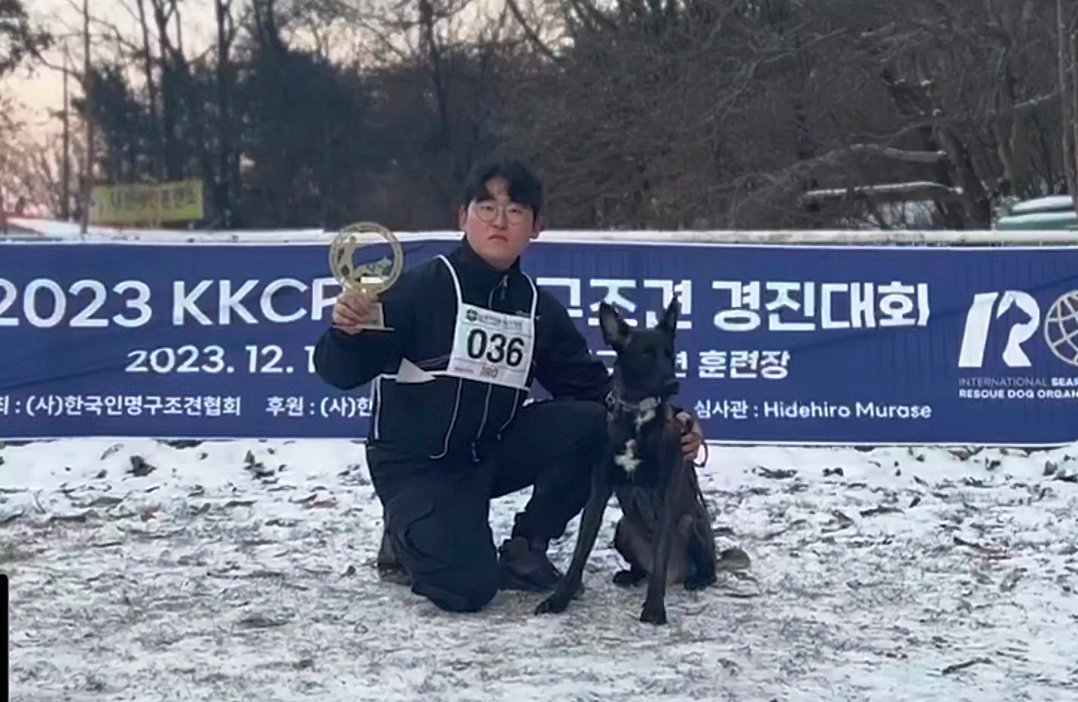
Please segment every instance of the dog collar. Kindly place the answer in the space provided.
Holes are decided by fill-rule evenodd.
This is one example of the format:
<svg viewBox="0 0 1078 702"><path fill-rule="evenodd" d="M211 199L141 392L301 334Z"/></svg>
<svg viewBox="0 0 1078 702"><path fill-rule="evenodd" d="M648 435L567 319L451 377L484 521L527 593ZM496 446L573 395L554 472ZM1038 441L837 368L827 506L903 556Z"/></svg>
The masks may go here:
<svg viewBox="0 0 1078 702"><path fill-rule="evenodd" d="M660 404L660 400L655 397L646 397L637 402L630 402L625 400L613 392L607 394L606 405L609 411L613 412L620 411L627 411L639 414L643 414L657 409Z"/></svg>

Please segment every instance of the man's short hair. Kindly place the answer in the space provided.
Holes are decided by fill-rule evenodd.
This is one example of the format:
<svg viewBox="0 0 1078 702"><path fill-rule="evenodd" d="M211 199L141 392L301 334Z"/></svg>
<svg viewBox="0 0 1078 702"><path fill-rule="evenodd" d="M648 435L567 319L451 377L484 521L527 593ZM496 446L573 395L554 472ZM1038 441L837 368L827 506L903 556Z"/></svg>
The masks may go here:
<svg viewBox="0 0 1078 702"><path fill-rule="evenodd" d="M462 206L466 207L474 201L480 201L492 198L485 184L493 178L503 178L508 184L508 194L511 201L531 208L535 217L539 216L542 209L544 197L542 182L529 168L519 161L508 159L482 161L473 168L468 178L463 195Z"/></svg>

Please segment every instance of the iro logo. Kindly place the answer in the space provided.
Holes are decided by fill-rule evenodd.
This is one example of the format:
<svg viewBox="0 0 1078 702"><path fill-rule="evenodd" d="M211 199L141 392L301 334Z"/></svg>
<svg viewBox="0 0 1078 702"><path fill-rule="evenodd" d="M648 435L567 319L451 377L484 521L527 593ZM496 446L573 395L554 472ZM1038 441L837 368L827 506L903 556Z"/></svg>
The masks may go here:
<svg viewBox="0 0 1078 702"><path fill-rule="evenodd" d="M1029 320L1012 323L1002 355L1003 362L1010 368L1029 368L1032 364L1024 348L1041 326L1041 308L1035 298L1027 292L1009 290L976 294L967 313L958 363L960 368L982 368L988 340L993 323L1014 307L1025 313ZM1068 365L1078 367L1078 290L1072 290L1062 295L1053 302L1044 318L1043 338L1051 353Z"/></svg>

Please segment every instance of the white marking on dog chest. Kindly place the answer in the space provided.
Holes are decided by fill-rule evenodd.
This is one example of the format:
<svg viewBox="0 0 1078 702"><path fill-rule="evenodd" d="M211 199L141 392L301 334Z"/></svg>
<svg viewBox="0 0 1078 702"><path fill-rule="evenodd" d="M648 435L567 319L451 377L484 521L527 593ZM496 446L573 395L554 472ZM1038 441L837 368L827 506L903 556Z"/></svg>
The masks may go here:
<svg viewBox="0 0 1078 702"><path fill-rule="evenodd" d="M639 432L642 427L656 417L656 413L660 403L658 399L654 397L646 397L637 404L634 419L635 430Z"/></svg>
<svg viewBox="0 0 1078 702"><path fill-rule="evenodd" d="M652 420L656 416L655 407L649 407L645 409L641 406L641 411L636 414L634 421L636 430L639 431L643 425Z"/></svg>
<svg viewBox="0 0 1078 702"><path fill-rule="evenodd" d="M636 455L636 440L631 438L626 441L623 452L615 456L614 460L615 464L621 467L627 474L632 475L641 462Z"/></svg>

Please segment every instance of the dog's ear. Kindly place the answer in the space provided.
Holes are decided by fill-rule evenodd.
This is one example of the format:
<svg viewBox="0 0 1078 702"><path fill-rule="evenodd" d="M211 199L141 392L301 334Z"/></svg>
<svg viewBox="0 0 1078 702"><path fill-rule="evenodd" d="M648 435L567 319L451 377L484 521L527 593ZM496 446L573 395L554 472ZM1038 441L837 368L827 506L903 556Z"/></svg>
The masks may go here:
<svg viewBox="0 0 1078 702"><path fill-rule="evenodd" d="M675 294L671 301L658 325L658 328L673 338L676 334L677 322L680 311L680 305L679 296Z"/></svg>
<svg viewBox="0 0 1078 702"><path fill-rule="evenodd" d="M600 302L599 311L599 319L601 331L605 343L615 349L621 349L627 344L630 331L629 326L620 316L615 307L605 302Z"/></svg>

